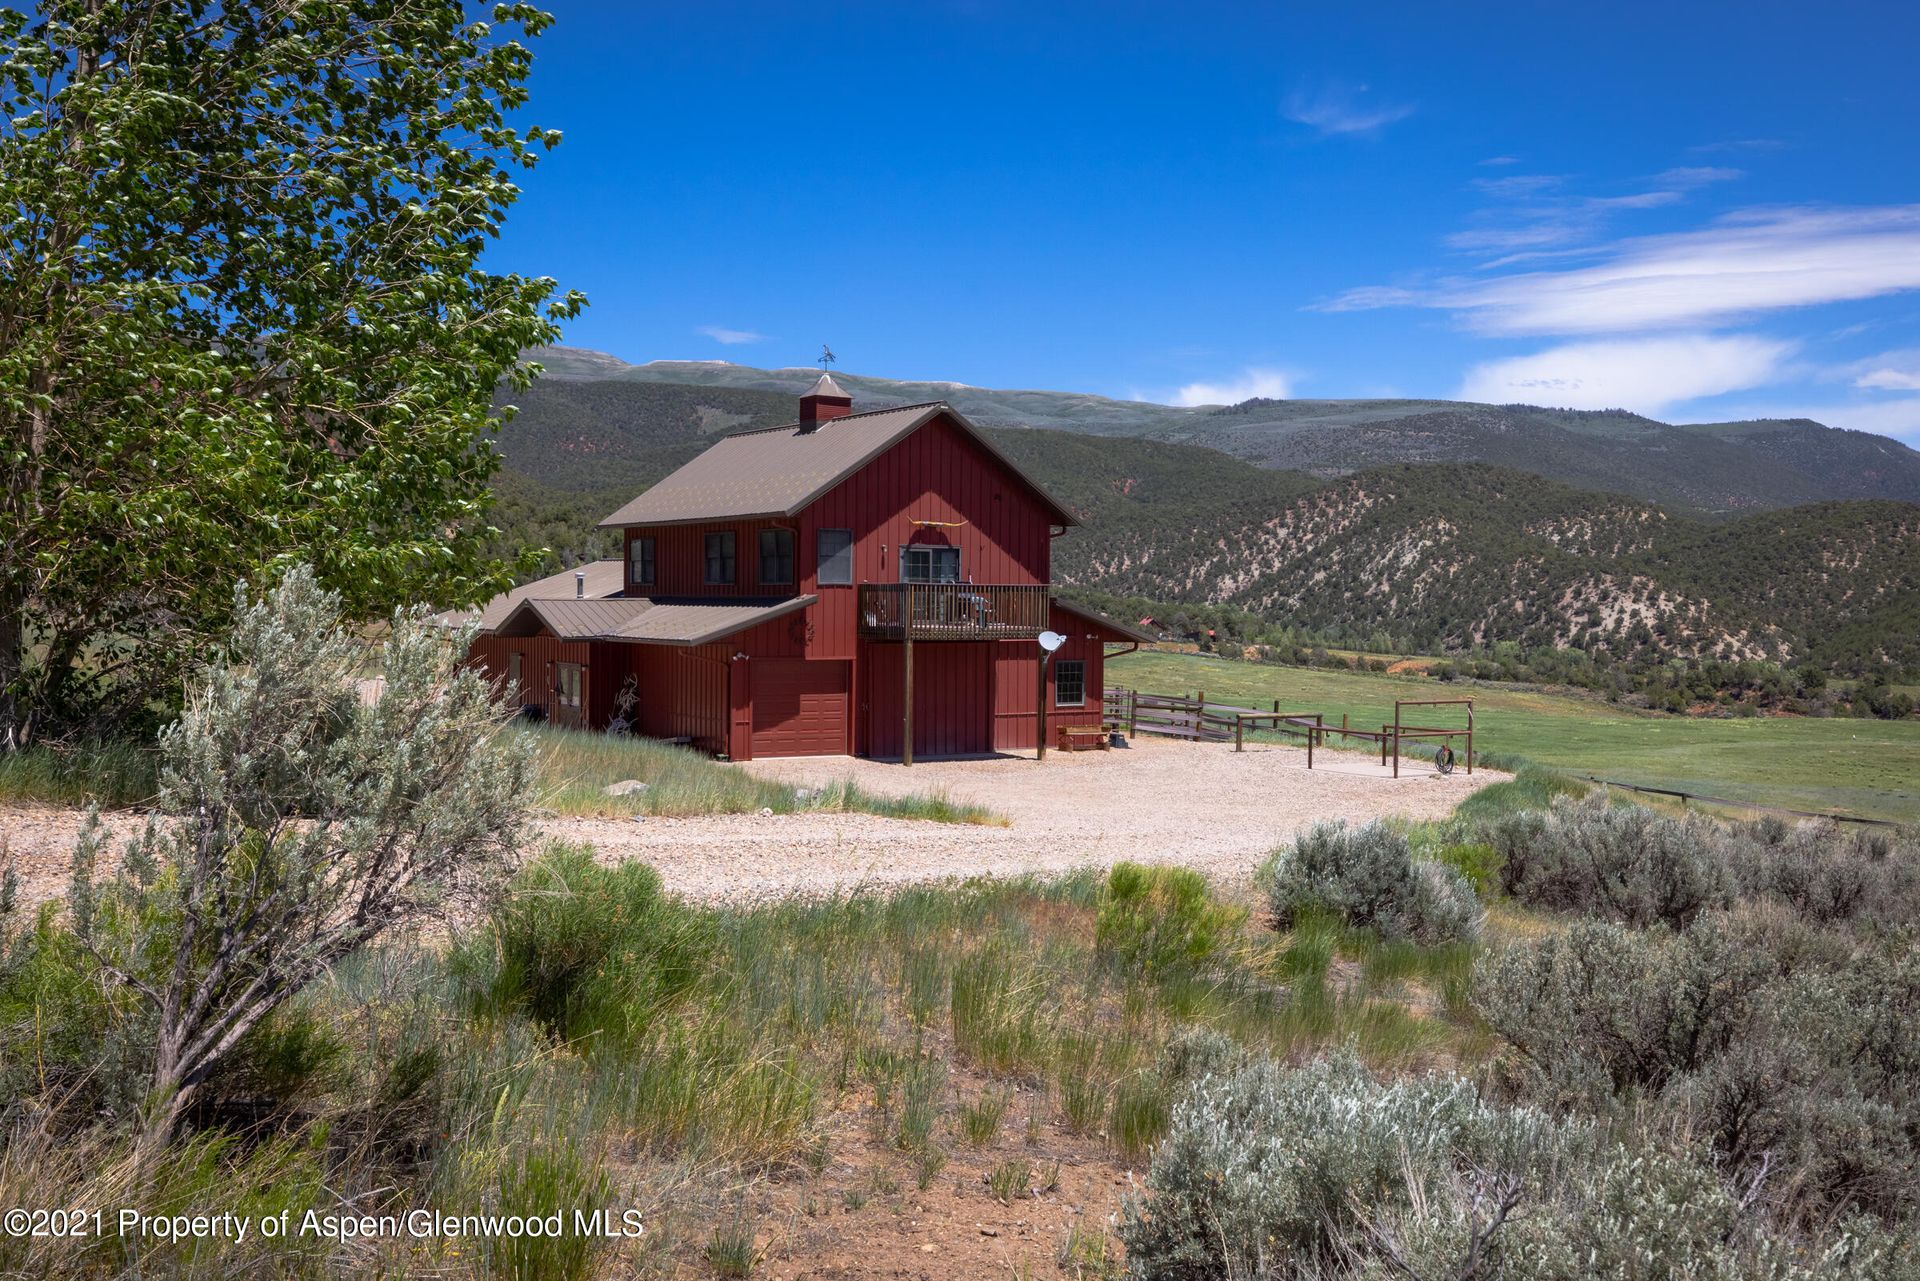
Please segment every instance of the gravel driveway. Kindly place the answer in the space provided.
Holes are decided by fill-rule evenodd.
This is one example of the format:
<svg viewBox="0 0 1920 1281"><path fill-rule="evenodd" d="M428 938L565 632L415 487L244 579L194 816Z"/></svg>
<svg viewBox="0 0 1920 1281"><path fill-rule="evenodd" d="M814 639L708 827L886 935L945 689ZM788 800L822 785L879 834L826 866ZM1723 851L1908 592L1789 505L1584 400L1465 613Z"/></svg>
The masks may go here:
<svg viewBox="0 0 1920 1281"><path fill-rule="evenodd" d="M1011 821L1009 827L981 827L835 813L623 819L549 819L541 825L549 835L593 845L604 860L643 859L658 867L669 888L697 899L734 901L961 876L1056 872L1129 859L1189 865L1226 884L1244 883L1267 850L1318 819L1441 818L1474 789L1508 776L1490 771L1439 777L1428 768L1404 766L1398 781L1360 755L1320 753L1310 773L1297 749L1263 746L1237 755L1230 746L1138 738L1129 750L1050 754L1043 764L1027 756L898 765L838 757L756 761L741 768L803 786L850 778L873 793L943 793L983 805ZM82 816L67 809L0 807L0 834L19 862L24 901L30 904L64 892L69 849ZM130 832L139 820L115 815L113 827Z"/></svg>

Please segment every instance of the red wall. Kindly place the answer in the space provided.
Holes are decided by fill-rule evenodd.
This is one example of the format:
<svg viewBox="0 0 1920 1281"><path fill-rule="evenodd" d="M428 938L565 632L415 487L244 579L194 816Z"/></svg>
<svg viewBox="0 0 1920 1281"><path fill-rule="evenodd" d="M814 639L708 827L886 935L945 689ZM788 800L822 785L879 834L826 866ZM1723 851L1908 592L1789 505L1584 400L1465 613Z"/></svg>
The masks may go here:
<svg viewBox="0 0 1920 1281"><path fill-rule="evenodd" d="M995 750L1030 749L1034 748L1038 647L1033 641L1002 641L994 643L996 678L994 684ZM1054 725L1099 725L1103 720L1104 644L1126 641L1077 615L1055 608L1050 615L1051 628L1068 639L1056 653L1053 661L1080 660L1085 662L1085 702L1079 707L1061 707L1055 699L1056 685L1050 668L1047 681L1049 735L1055 735ZM1057 747L1058 739L1053 737L1048 747Z"/></svg>
<svg viewBox="0 0 1920 1281"><path fill-rule="evenodd" d="M509 637L483 635L475 638L469 652L469 661L481 667L492 681L504 683L509 675L508 654L518 650L522 655L522 678L521 703L541 706L551 712L554 678L552 667L557 661L583 664L583 700L590 724L604 724L604 710L596 720L593 705L597 647L583 642L563 642L551 636Z"/></svg>
<svg viewBox="0 0 1920 1281"><path fill-rule="evenodd" d="M652 586L629 585L634 594L661 596L776 596L819 594L802 625L806 658L857 658L857 592L853 586L821 586L816 582L818 529L842 528L854 531L854 583L897 583L899 548L905 543L959 546L962 577L981 583L1032 585L1050 581L1051 514L1025 483L943 416L922 427L790 520L735 521L628 529L626 539L655 538L656 581ZM796 529L796 584L788 588L759 583L758 542L760 530L776 526ZM704 535L726 529L737 532L737 582L731 586L707 586L704 581ZM948 521L948 527L919 527L914 520Z"/></svg>
<svg viewBox="0 0 1920 1281"><path fill-rule="evenodd" d="M563 643L550 638L481 638L474 656L502 674L508 647L527 652L527 681L544 703L551 678L539 663L585 661L590 725L603 726L627 672L641 676L640 728L650 736L687 738L703 749L747 760L751 752L751 661L760 657L850 660L850 739L862 754L896 755L899 751L901 663L898 643L859 642L855 585L818 585L816 533L825 527L853 530L854 584L898 582L899 548L908 543L958 546L962 578L979 583L1033 585L1049 582L1053 515L1026 484L944 415L925 425L790 520L748 520L627 530L627 538L655 538L656 582L629 586L629 592L659 597L820 596L808 609L703 647ZM1037 647L1032 641L916 644L916 750L928 754L1033 747ZM1050 723L1098 724L1103 679L1100 644L1089 621L1055 610L1052 627L1070 638L1057 657L1087 661L1087 702L1083 708L1050 709ZM795 529L795 584L763 585L759 582L758 533L771 525ZM704 534L720 530L736 532L736 582L710 586L704 582Z"/></svg>

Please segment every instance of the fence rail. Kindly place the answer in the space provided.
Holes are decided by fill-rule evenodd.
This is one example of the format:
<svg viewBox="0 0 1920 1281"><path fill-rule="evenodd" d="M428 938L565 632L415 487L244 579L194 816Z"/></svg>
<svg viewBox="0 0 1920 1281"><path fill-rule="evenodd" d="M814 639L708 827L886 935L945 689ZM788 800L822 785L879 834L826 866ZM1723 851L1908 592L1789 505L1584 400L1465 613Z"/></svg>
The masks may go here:
<svg viewBox="0 0 1920 1281"><path fill-rule="evenodd" d="M1048 627L1050 596L1047 586L955 583L913 583L905 584L871 584L859 586L860 634L871 639L903 639L958 640L1035 638Z"/></svg>
<svg viewBox="0 0 1920 1281"><path fill-rule="evenodd" d="M1702 802L1713 805L1799 817L1830 820L1837 822L1899 829L1903 825L1893 820L1876 819L1833 812L1808 811L1759 803L1649 786L1602 778L1589 774L1583 776L1587 781L1610 787L1617 787L1638 793L1671 797L1681 800L1683 805L1689 802Z"/></svg>
<svg viewBox="0 0 1920 1281"><path fill-rule="evenodd" d="M1377 743L1382 767L1390 766L1398 779L1403 743L1436 740L1450 749L1455 739L1465 738L1467 773L1472 774L1474 759L1470 700L1403 701L1396 705L1396 722L1403 706L1469 705L1467 728L1449 728L1383 723L1378 731L1350 727L1344 714L1338 726L1326 724L1324 713L1283 711L1277 699L1267 709L1207 702L1204 690L1191 696L1146 693L1122 687L1110 687L1104 691L1103 712L1106 726L1133 734L1145 734L1214 742L1234 742L1236 751L1244 751L1248 730L1305 739L1308 769L1314 768L1315 748L1324 748L1331 736Z"/></svg>

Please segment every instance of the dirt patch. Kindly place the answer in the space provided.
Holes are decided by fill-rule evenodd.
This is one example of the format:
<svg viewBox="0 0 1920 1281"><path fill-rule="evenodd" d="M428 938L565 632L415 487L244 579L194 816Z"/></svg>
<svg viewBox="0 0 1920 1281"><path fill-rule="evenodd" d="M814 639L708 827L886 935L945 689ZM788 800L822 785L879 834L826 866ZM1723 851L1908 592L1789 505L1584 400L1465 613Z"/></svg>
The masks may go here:
<svg viewBox="0 0 1920 1281"><path fill-rule="evenodd" d="M1133 747L1105 752L1051 753L1043 764L1024 755L901 765L840 757L761 761L742 766L760 776L812 787L848 777L870 792L903 795L936 791L987 807L1010 821L1002 828L892 819L853 813L543 820L540 828L551 837L592 845L604 860L642 859L657 867L671 890L701 901L743 901L979 875L1047 874L1130 859L1192 866L1229 888L1244 884L1265 852L1318 820L1443 817L1475 789L1508 776L1491 770L1440 777L1427 766L1404 763L1398 781L1365 755L1321 752L1309 772L1301 749L1265 745L1236 754L1230 745L1136 739ZM77 810L42 807L0 807L0 837L18 860L24 902L31 904L64 893L72 844L83 817ZM119 841L139 827L140 815L110 815L117 846L101 862L110 867Z"/></svg>

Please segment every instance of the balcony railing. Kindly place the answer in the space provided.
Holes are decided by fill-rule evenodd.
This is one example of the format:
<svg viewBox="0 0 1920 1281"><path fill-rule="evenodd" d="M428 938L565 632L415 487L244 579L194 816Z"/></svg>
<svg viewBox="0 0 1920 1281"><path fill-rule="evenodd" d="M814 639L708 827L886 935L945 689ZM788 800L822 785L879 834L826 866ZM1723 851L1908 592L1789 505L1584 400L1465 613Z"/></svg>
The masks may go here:
<svg viewBox="0 0 1920 1281"><path fill-rule="evenodd" d="M986 585L962 583L907 583L860 586L859 595L861 635L871 639L904 639L909 635L922 640L1031 639L1048 628L1050 589L1043 585Z"/></svg>

